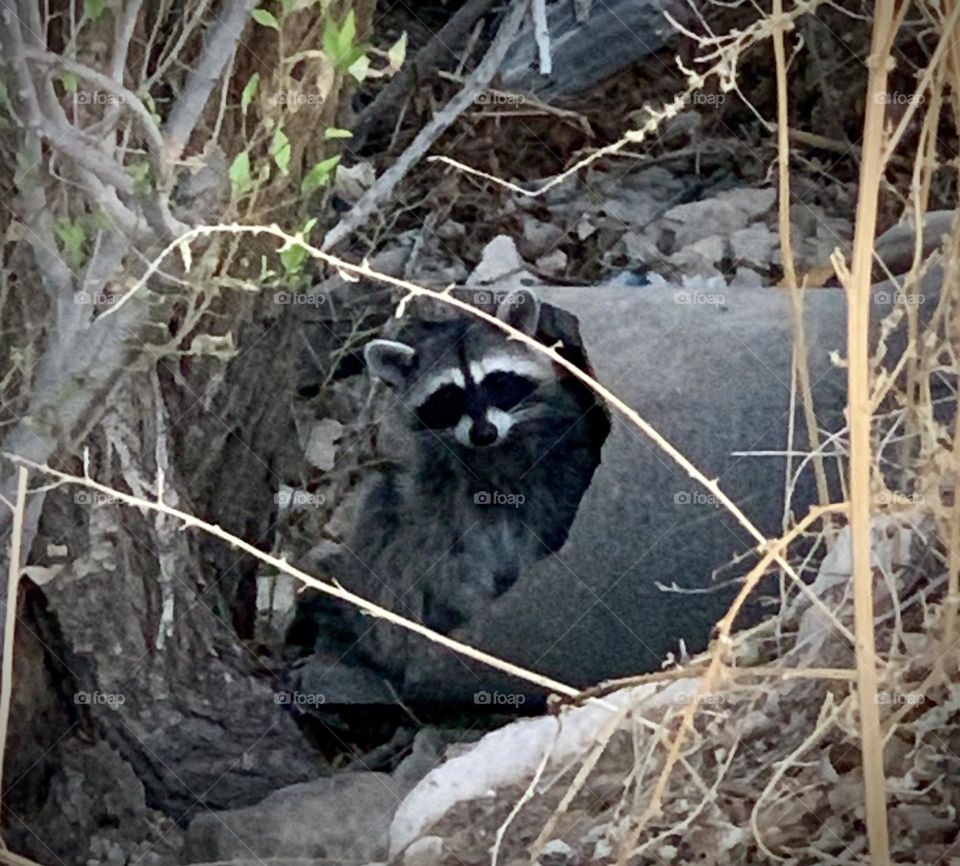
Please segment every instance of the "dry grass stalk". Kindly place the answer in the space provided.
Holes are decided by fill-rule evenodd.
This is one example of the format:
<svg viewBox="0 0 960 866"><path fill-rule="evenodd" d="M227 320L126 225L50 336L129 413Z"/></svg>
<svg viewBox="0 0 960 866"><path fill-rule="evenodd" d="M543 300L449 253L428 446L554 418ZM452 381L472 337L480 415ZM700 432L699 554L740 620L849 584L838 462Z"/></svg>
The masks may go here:
<svg viewBox="0 0 960 866"><path fill-rule="evenodd" d="M960 494L960 424L955 421L952 452L954 468L954 496L949 536L950 540L948 580L948 586L942 643L942 657L955 652L956 627L960 602ZM950 92L954 118L960 118L960 44L954 39L951 43L946 62L951 83ZM945 276L945 285L955 285L958 266L957 259L960 254L960 232L955 227L952 254L948 260L948 272ZM959 0L947 0L945 7L953 17L960 8ZM954 340L960 346L960 322L954 317ZM960 188L960 165L957 169L957 183Z"/></svg>
<svg viewBox="0 0 960 866"><path fill-rule="evenodd" d="M19 582L23 559L21 547L26 501L28 471L21 467L18 476L17 498L14 506L13 530L11 540L6 606L4 622L2 669L2 682L0 682L0 811L3 805L4 761L6 749L13 683L13 656L19 589Z"/></svg>
<svg viewBox="0 0 960 866"><path fill-rule="evenodd" d="M791 233L790 154L789 105L787 79L787 66L784 39L785 29L782 0L774 0L772 20L777 24L772 35L775 59L777 103L778 200L778 225L785 284L790 295L794 324L793 363L796 384L801 396L808 441L814 455L813 462L819 502L825 506L830 499L810 385L801 289L798 283ZM792 451L794 413L791 406L791 424L788 446ZM785 514L790 505L789 489L785 498ZM792 461L788 458L787 471L789 476Z"/></svg>
<svg viewBox="0 0 960 866"><path fill-rule="evenodd" d="M871 419L869 324L871 296L871 271L880 187L883 177L885 97L892 44L895 7L893 0L881 0L875 5L864 124L863 151L853 253L849 277L845 282L848 306L848 422L850 430L849 487L853 561L854 609L865 802L870 855L874 866L885 866L890 862L882 736L879 714L875 639L873 573L871 562Z"/></svg>

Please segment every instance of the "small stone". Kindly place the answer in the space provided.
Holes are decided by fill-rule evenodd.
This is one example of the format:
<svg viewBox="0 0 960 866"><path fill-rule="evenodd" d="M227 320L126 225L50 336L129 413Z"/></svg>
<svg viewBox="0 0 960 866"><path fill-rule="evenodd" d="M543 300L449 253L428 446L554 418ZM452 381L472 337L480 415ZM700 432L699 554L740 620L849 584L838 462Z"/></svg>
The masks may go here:
<svg viewBox="0 0 960 866"><path fill-rule="evenodd" d="M557 249L548 254L543 256L537 260L536 264L537 268L545 273L552 274L558 274L564 271L568 262L568 256L561 250Z"/></svg>
<svg viewBox="0 0 960 866"><path fill-rule="evenodd" d="M467 279L466 284L471 287L475 286L490 285L517 273L524 269L524 263L518 252L512 239L505 235L499 235L489 242L483 250L481 261Z"/></svg>
<svg viewBox="0 0 960 866"><path fill-rule="evenodd" d="M736 269L735 275L730 284L730 288L758 288L764 285L763 277L757 272L751 268L741 266Z"/></svg>
<svg viewBox="0 0 960 866"><path fill-rule="evenodd" d="M571 859L574 854L572 847L561 839L553 839L546 843L543 848L539 860L542 866L561 866Z"/></svg>

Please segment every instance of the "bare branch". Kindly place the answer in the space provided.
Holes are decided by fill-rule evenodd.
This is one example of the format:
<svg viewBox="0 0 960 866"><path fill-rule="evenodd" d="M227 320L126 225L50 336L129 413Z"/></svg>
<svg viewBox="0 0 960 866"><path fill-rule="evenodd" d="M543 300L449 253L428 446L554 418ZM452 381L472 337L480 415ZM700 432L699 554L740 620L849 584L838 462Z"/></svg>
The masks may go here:
<svg viewBox="0 0 960 866"><path fill-rule="evenodd" d="M452 52L470 30L474 23L493 6L495 0L470 0L459 9L415 56L379 92L372 102L362 110L353 127L353 137L350 141L351 151L356 152L361 148L372 131L381 128L397 115L397 108L403 101L403 96L415 82L424 78L431 69L438 65L442 56Z"/></svg>
<svg viewBox="0 0 960 866"><path fill-rule="evenodd" d="M450 101L418 134L414 140L392 166L380 176L339 223L326 235L321 248L329 251L367 221L378 206L393 194L395 188L413 165L418 162L445 130L470 106L496 75L508 50L521 26L530 0L517 0L503 21L484 58L459 92Z"/></svg>
<svg viewBox="0 0 960 866"><path fill-rule="evenodd" d="M130 44L135 26L141 10L143 0L127 0L122 6L122 14L116 19L114 49L111 64L111 76L119 85L123 86L125 68Z"/></svg>
<svg viewBox="0 0 960 866"><path fill-rule="evenodd" d="M52 300L72 293L73 275L57 251L46 196L38 171L43 159L40 137L42 117L36 90L24 57L25 49L20 21L12 7L6 4L0 13L4 25L0 29L0 43L8 60L8 66L16 82L16 87L11 89L25 118L24 141L25 163L15 175L15 182L23 204L23 220L30 230L28 239L46 292Z"/></svg>
<svg viewBox="0 0 960 866"><path fill-rule="evenodd" d="M26 49L25 54L26 58L47 68L58 67L95 86L116 96L122 105L130 110L138 121L153 158L159 163L163 154L163 139L153 117L140 99L134 93L112 78L83 64L74 62L47 51Z"/></svg>
<svg viewBox="0 0 960 866"><path fill-rule="evenodd" d="M209 97L234 51L257 0L231 0L227 6L209 37L202 58L191 75L183 92L170 113L163 130L166 147L167 163L172 164L179 159L188 142L190 136L201 116Z"/></svg>

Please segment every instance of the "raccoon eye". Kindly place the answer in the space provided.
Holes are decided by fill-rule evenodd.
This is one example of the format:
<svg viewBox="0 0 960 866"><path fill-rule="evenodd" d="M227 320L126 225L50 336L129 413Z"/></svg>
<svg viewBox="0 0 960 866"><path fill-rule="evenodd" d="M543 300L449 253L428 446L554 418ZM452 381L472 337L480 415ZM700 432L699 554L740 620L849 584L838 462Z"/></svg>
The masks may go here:
<svg viewBox="0 0 960 866"><path fill-rule="evenodd" d="M465 403L465 395L463 389L453 384L446 384L437 390L422 404L415 411L418 421L425 427L435 429L442 429L456 426L464 413Z"/></svg>
<svg viewBox="0 0 960 866"><path fill-rule="evenodd" d="M508 410L513 408L533 393L538 387L536 381L524 376L508 371L495 371L484 378L481 387L490 404L501 410Z"/></svg>

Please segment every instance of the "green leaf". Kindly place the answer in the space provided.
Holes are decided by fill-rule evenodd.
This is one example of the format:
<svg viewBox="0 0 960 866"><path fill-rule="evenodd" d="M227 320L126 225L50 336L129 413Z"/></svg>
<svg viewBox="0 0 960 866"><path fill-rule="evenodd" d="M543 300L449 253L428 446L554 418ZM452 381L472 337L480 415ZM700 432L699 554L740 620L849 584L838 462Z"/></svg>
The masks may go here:
<svg viewBox="0 0 960 866"><path fill-rule="evenodd" d="M270 12L262 8L256 8L251 13L254 20L262 26L271 28L280 31L279 23L274 15Z"/></svg>
<svg viewBox="0 0 960 866"><path fill-rule="evenodd" d="M158 125L160 125L161 119L157 110L155 101L149 92L142 91L137 95L139 95L147 109Z"/></svg>
<svg viewBox="0 0 960 866"><path fill-rule="evenodd" d="M92 20L96 20L100 18L106 7L106 0L84 0L83 6L84 10L84 15L88 17Z"/></svg>
<svg viewBox="0 0 960 866"><path fill-rule="evenodd" d="M334 171L340 160L340 156L338 155L324 160L314 165L304 178L301 184L301 193L307 197L317 190L329 183Z"/></svg>
<svg viewBox="0 0 960 866"><path fill-rule="evenodd" d="M72 94L76 93L78 85L77 77L72 73L64 71L60 74L60 78L66 92Z"/></svg>
<svg viewBox="0 0 960 866"><path fill-rule="evenodd" d="M65 217L54 221L54 233L68 266L75 271L84 264L84 248L86 241L86 236L83 225L78 221L74 221Z"/></svg>
<svg viewBox="0 0 960 866"><path fill-rule="evenodd" d="M292 245L280 252L279 257L286 273L290 275L297 273L301 268L307 257L307 252L302 246L296 245Z"/></svg>
<svg viewBox="0 0 960 866"><path fill-rule="evenodd" d="M283 15L285 16L289 14L293 8L293 0L281 0L281 4Z"/></svg>
<svg viewBox="0 0 960 866"><path fill-rule="evenodd" d="M287 175L291 154L291 149L289 139L279 126L275 131L270 148L270 154L283 175Z"/></svg>
<svg viewBox="0 0 960 866"><path fill-rule="evenodd" d="M331 19L326 19L322 36L322 43L324 52L332 64L337 65L340 53L339 44L339 30L335 22Z"/></svg>
<svg viewBox="0 0 960 866"><path fill-rule="evenodd" d="M242 92L241 101L241 108L243 115L246 115L250 104L258 88L260 77L259 73L254 73L248 80Z"/></svg>
<svg viewBox="0 0 960 866"><path fill-rule="evenodd" d="M361 52L359 56L352 60L347 64L347 71L357 82L362 82L366 79L368 71L370 67L370 59Z"/></svg>
<svg viewBox="0 0 960 866"><path fill-rule="evenodd" d="M151 186L151 169L148 161L143 160L141 161L132 163L127 166L127 171L133 179L135 192L142 194L149 193Z"/></svg>
<svg viewBox="0 0 960 866"><path fill-rule="evenodd" d="M229 169L228 174L235 193L242 194L248 191L252 186L253 181L251 176L249 155L245 150L236 156Z"/></svg>
<svg viewBox="0 0 960 866"><path fill-rule="evenodd" d="M356 34L356 23L354 11L351 9L348 13L339 34L339 47L341 55L348 53L354 45Z"/></svg>
<svg viewBox="0 0 960 866"><path fill-rule="evenodd" d="M405 31L401 36L388 51L388 60L390 68L397 72L402 66L406 56L407 40L407 34Z"/></svg>
<svg viewBox="0 0 960 866"><path fill-rule="evenodd" d="M353 133L349 130L337 128L327 128L324 132L324 138L328 140L333 139L344 139L353 137Z"/></svg>

